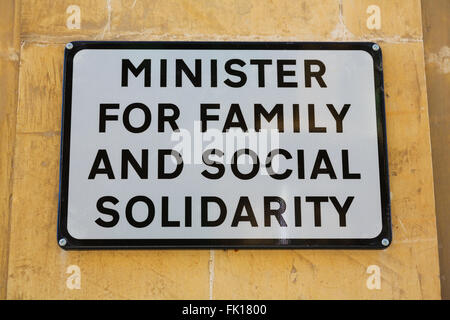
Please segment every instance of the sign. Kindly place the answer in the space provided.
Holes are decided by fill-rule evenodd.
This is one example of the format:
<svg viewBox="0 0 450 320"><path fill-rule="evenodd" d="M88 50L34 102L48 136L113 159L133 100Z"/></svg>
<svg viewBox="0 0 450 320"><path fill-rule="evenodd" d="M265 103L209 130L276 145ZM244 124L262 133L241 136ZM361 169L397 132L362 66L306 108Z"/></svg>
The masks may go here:
<svg viewBox="0 0 450 320"><path fill-rule="evenodd" d="M381 50L375 43L161 42L73 42L66 46L65 54L58 239L60 246L66 249L89 248L382 248L389 246L391 235Z"/></svg>

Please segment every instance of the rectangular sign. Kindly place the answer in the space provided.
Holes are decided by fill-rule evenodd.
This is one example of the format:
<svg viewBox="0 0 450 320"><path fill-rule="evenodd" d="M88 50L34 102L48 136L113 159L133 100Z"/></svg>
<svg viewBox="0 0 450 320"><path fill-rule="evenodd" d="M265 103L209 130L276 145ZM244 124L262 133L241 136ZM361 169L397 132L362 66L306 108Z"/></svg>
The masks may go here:
<svg viewBox="0 0 450 320"><path fill-rule="evenodd" d="M65 54L58 238L59 245L66 249L89 248L386 248L391 240L391 230L381 49L374 43L210 42L73 42L66 45Z"/></svg>

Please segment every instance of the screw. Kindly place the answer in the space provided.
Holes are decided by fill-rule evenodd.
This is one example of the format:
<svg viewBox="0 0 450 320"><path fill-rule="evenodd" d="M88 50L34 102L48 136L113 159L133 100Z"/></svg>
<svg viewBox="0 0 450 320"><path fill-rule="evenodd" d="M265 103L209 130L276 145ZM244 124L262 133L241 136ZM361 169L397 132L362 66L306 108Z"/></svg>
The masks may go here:
<svg viewBox="0 0 450 320"><path fill-rule="evenodd" d="M66 46L66 48L70 50L71 49L73 48L73 44L71 43L67 43Z"/></svg>
<svg viewBox="0 0 450 320"><path fill-rule="evenodd" d="M380 48L378 44L373 44L372 48L374 51L378 51Z"/></svg>
<svg viewBox="0 0 450 320"><path fill-rule="evenodd" d="M63 247L66 246L67 242L68 241L64 238L61 238L58 243L59 243L59 245Z"/></svg>
<svg viewBox="0 0 450 320"><path fill-rule="evenodd" d="M381 242L383 246L387 247L390 243L390 241L388 239L384 238Z"/></svg>

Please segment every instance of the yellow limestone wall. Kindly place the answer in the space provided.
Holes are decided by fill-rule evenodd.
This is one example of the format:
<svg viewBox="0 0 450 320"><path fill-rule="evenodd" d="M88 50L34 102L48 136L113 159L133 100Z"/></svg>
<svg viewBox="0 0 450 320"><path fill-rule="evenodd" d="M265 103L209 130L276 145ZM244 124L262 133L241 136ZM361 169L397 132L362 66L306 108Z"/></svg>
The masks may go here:
<svg viewBox="0 0 450 320"><path fill-rule="evenodd" d="M450 30L450 0L422 0L422 7L424 38L425 43L424 47L426 66L430 123L431 131L430 130L433 159L434 181L436 204L436 210L439 247L439 255L441 275L442 299L450 299L450 234L447 229L450 224L450 217L449 213L450 201L448 194L450 187L450 172L449 168L450 158L450 151L448 147L450 143Z"/></svg>
<svg viewBox="0 0 450 320"><path fill-rule="evenodd" d="M266 298L295 299L331 299L344 298L367 299L440 299L440 289L434 201L420 0L179 0L26 0L18 1L2 0L0 7L0 150L0 209L1 297L11 299L99 298L202 299ZM385 251L317 250L172 250L122 251L64 251L57 246L56 235L63 58L64 44L73 40L120 40L337 41L368 40L379 42L383 50L386 99L388 147L392 198L393 244Z"/></svg>

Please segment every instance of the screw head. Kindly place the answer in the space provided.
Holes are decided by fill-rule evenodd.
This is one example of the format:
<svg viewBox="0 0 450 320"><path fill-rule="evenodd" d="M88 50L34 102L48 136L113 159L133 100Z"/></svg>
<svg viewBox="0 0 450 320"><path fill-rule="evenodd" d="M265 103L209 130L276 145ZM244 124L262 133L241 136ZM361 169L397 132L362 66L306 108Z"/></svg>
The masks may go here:
<svg viewBox="0 0 450 320"><path fill-rule="evenodd" d="M373 44L372 48L374 51L378 51L380 48L378 44Z"/></svg>
<svg viewBox="0 0 450 320"><path fill-rule="evenodd" d="M386 247L390 244L390 241L388 239L384 238L383 240L382 238L381 244Z"/></svg>
<svg viewBox="0 0 450 320"><path fill-rule="evenodd" d="M67 242L68 241L64 238L61 238L58 242L60 246L64 247L65 245L66 247Z"/></svg>
<svg viewBox="0 0 450 320"><path fill-rule="evenodd" d="M73 44L71 43L67 43L66 46L66 48L70 50L71 49L73 48Z"/></svg>

